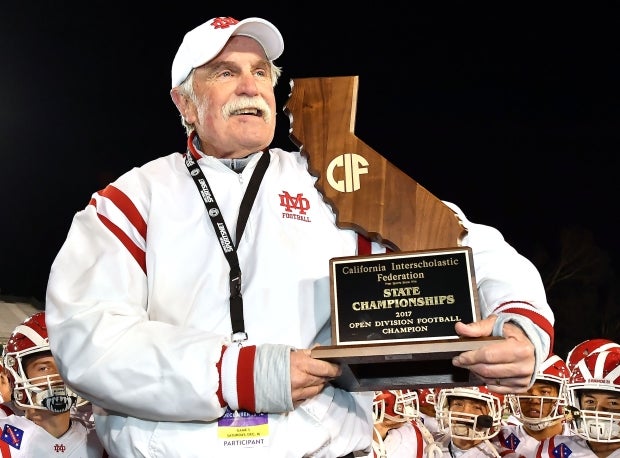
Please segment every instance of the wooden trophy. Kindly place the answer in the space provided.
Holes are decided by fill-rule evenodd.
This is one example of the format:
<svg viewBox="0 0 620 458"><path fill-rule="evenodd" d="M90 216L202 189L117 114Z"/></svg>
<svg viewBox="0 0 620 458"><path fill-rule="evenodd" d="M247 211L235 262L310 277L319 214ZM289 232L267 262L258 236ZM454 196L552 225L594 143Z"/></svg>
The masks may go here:
<svg viewBox="0 0 620 458"><path fill-rule="evenodd" d="M317 188L335 212L337 225L342 228L351 229L371 240L382 244L390 250L387 254L335 258L330 261L332 321L332 346L318 346L311 351L313 357L340 363L344 373L334 382L349 391L359 391L447 386L468 386L482 383L466 370L452 366L451 358L462 352L479 348L499 339L494 337L472 339L459 337L454 330L454 321L472 322L481 319L471 249L460 244L466 232L454 211L354 135L358 82L358 76L344 77L300 78L291 80L291 95L284 109L291 121L290 138L308 159L310 173L317 178Z"/></svg>

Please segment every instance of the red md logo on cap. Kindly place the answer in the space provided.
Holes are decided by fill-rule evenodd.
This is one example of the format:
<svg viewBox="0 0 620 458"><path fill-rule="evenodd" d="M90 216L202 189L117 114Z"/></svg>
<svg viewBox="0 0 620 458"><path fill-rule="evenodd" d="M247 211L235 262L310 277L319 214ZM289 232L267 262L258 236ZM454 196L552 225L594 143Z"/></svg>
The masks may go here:
<svg viewBox="0 0 620 458"><path fill-rule="evenodd" d="M228 28L229 26L237 24L239 22L238 20L231 17L218 17L214 19L210 25L214 27L216 29L221 29Z"/></svg>

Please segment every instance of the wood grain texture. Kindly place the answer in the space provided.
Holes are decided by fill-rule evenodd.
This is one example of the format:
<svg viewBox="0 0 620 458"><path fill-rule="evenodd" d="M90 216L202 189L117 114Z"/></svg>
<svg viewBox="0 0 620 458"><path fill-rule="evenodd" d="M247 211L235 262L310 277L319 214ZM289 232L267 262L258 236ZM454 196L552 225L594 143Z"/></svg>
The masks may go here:
<svg viewBox="0 0 620 458"><path fill-rule="evenodd" d="M338 227L355 230L373 240L382 243L396 251L412 251L459 246L466 231L455 213L426 189L354 135L358 85L358 76L337 77L298 78L291 81L291 95L283 110L290 117L291 127L290 138L308 159L310 173L317 177L317 188L336 213ZM347 174L347 170L354 170L360 156L367 162L359 176ZM407 151L398 153L414 155L424 153ZM355 179L359 179L359 189L355 188ZM334 188L333 183L339 185L340 189Z"/></svg>

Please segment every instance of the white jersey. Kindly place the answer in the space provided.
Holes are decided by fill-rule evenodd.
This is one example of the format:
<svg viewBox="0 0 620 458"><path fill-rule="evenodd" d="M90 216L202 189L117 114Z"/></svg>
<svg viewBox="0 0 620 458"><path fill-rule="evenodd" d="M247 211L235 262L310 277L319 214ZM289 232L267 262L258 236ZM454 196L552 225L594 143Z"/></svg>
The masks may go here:
<svg viewBox="0 0 620 458"><path fill-rule="evenodd" d="M562 433L541 441L528 434L522 424L519 425L509 424L503 426L497 436L492 439L493 443L501 450L505 452L512 450L516 456L535 457L555 457L554 452L563 448L559 441L563 434L569 434L569 430L568 425L564 425ZM559 454L558 456L567 456Z"/></svg>
<svg viewBox="0 0 620 458"><path fill-rule="evenodd" d="M514 425L514 426L523 424L522 423L522 421L517 417L513 414L510 414L504 421L503 419L503 424L508 425Z"/></svg>
<svg viewBox="0 0 620 458"><path fill-rule="evenodd" d="M43 428L23 416L13 415L0 420L1 429L0 446L0 457L5 458L45 458L49 457L76 458L101 458L107 456L92 426L72 418L70 429L58 439Z"/></svg>
<svg viewBox="0 0 620 458"><path fill-rule="evenodd" d="M341 456L353 451L372 449L372 393L350 393L331 386L286 414L271 413L255 420L258 426L247 435L230 436L221 417L225 414L217 395L222 346L230 344L229 266L202 199L180 153L175 153L131 170L103 190L93 195L90 204L75 216L68 235L52 266L46 300L46 317L51 346L66 382L95 405L96 428L111 457L199 457L207 453L220 457L264 457ZM306 158L299 154L272 148L268 167L236 251L241 265L245 328L249 345L282 344L300 348L331 344L330 258L357 255L358 237L354 231L337 228L334 213L314 185L317 180L308 173ZM530 262L515 252L495 229L465 221L469 233L463 243L472 246L483 316L504 311L522 317L539 354L548 354L553 319L539 274ZM214 157L196 156L234 242L240 202L261 154L256 154L241 173L236 173Z"/></svg>
<svg viewBox="0 0 620 458"><path fill-rule="evenodd" d="M477 444L473 447L469 449L460 449L452 443L451 438L449 433L437 433L435 437L436 444L441 448L444 458L497 458L498 454L496 447L489 441L483 441Z"/></svg>
<svg viewBox="0 0 620 458"><path fill-rule="evenodd" d="M514 441L518 432L513 432L512 444L517 444L517 447L513 448L500 447L500 453L503 458L560 458L564 457L577 458L591 458L597 456L588 445L586 440L575 435L556 435L538 442L530 436L523 432L527 437L521 436L517 442ZM620 458L620 448L609 455L606 455L607 458Z"/></svg>

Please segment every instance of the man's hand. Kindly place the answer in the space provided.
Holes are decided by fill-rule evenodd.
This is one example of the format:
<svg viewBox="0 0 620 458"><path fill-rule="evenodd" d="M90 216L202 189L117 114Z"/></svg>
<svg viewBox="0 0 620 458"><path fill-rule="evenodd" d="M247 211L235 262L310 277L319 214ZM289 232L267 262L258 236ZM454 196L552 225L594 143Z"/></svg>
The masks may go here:
<svg viewBox="0 0 620 458"><path fill-rule="evenodd" d="M291 381L291 392L293 404L296 406L303 401L320 393L327 383L340 375L342 370L339 365L310 357L311 350L307 349L293 351L290 356L290 361L291 369L290 373Z"/></svg>
<svg viewBox="0 0 620 458"><path fill-rule="evenodd" d="M467 369L484 380L490 390L499 393L514 393L527 391L535 366L535 351L534 346L520 327L509 322L504 325L503 332L505 339L482 347L476 350L464 352L453 358L452 362L454 366ZM494 323L498 315L490 315L486 319L468 324L457 322L455 328L458 335L465 337L476 337L491 336Z"/></svg>

